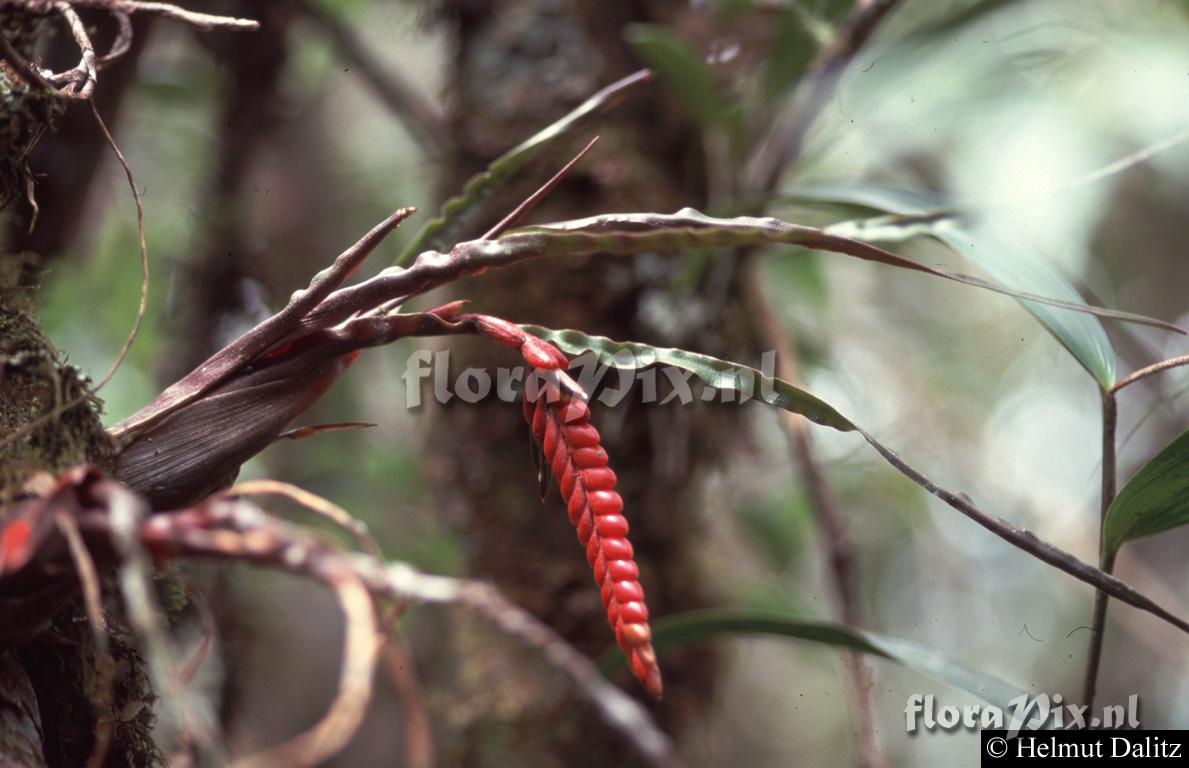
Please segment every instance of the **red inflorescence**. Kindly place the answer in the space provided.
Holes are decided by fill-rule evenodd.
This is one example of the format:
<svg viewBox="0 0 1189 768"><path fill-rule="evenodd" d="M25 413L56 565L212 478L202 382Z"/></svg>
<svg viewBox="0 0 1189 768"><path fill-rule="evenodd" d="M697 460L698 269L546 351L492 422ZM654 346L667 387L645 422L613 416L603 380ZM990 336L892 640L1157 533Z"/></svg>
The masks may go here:
<svg viewBox="0 0 1189 768"><path fill-rule="evenodd" d="M659 698L662 693L661 674L652 644L647 610L632 547L626 536L630 527L623 513L623 500L615 490L617 479L610 467L597 430L589 421L590 412L581 389L564 372L568 365L567 357L550 343L525 333L519 327L496 318L471 316L482 334L519 349L525 360L540 376L540 386L525 384L524 415L556 480L593 572L616 640L629 661L633 673L650 693Z"/></svg>

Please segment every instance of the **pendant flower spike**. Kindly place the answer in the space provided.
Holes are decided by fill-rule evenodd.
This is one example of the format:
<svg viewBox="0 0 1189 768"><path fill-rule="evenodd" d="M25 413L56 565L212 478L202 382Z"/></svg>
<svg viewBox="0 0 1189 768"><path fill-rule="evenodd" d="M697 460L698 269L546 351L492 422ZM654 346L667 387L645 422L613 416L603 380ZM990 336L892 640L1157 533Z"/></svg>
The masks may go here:
<svg viewBox="0 0 1189 768"><path fill-rule="evenodd" d="M526 382L523 402L524 416L541 451L545 466L554 476L597 583L609 623L635 677L653 696L660 698L663 690L661 674L652 644L648 612L631 543L627 539L629 524L623 513L623 500L615 489L617 481L596 428L590 422L590 412L583 389L565 373L570 361L555 346L522 330L511 322L480 315L467 315L458 319L471 321L482 335L517 349L536 375Z"/></svg>

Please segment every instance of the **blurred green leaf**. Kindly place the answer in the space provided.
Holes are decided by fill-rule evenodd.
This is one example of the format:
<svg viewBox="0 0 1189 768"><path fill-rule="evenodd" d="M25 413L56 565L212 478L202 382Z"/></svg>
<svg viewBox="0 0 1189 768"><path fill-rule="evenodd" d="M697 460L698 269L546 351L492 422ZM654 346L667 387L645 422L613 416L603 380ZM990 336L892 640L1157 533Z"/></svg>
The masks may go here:
<svg viewBox="0 0 1189 768"><path fill-rule="evenodd" d="M765 89L769 98L776 97L801 78L818 51L818 42L811 30L807 27L806 20L797 7L791 6L781 11L777 28L765 60L764 73Z"/></svg>
<svg viewBox="0 0 1189 768"><path fill-rule="evenodd" d="M929 190L872 182L856 183L822 183L799 185L784 191L779 198L783 201L844 206L901 215L921 216L929 212L951 209L954 201L941 193Z"/></svg>
<svg viewBox="0 0 1189 768"><path fill-rule="evenodd" d="M626 29L625 38L644 62L650 67L679 102L704 128L718 126L737 136L742 127L740 109L725 97L722 88L709 64L683 40L665 27L648 24L632 24Z"/></svg>
<svg viewBox="0 0 1189 768"><path fill-rule="evenodd" d="M741 635L769 635L825 644L880 657L970 693L1008 712L1012 710L1011 702L1028 692L991 676L971 669L926 646L909 640L857 630L832 622L750 610L709 610L683 613L659 618L653 622L653 646L658 651L688 645L717 637ZM600 668L608 675L615 673L627 663L618 648L611 648L600 658Z"/></svg>
<svg viewBox="0 0 1189 768"><path fill-rule="evenodd" d="M1125 541L1155 534L1189 523L1189 429L1175 439L1141 469L1125 486L1108 509L1103 532L1104 553L1111 557Z"/></svg>
<svg viewBox="0 0 1189 768"><path fill-rule="evenodd" d="M770 500L753 498L745 500L740 506L738 518L745 537L755 551L761 554L770 565L777 569L785 569L796 554L804 548L812 523L812 519L803 494L791 491L782 497Z"/></svg>
<svg viewBox="0 0 1189 768"><path fill-rule="evenodd" d="M976 264L1000 284L1015 291L1035 293L1073 303L1085 301L1049 261L1035 253L1005 229L990 222L972 223L967 216L954 215L952 203L931 192L878 185L857 184L853 185L823 185L791 190L788 197L801 201L851 204L893 214L865 225L849 221L825 229L829 232L871 241L899 240L926 235L941 241L951 249ZM1098 318L1022 299L1022 304L1073 356L1095 379L1105 391L1115 382L1115 353Z"/></svg>
<svg viewBox="0 0 1189 768"><path fill-rule="evenodd" d="M781 379L767 375L757 369L682 349L656 347L640 343L615 341L606 337L592 336L573 330L555 330L525 324L526 331L553 342L569 355L578 355L589 351L594 353L601 363L623 370L638 370L654 365L669 365L691 373L704 383L717 388L739 392L742 400L754 398L804 416L818 424L842 431L853 431L855 426L827 403Z"/></svg>

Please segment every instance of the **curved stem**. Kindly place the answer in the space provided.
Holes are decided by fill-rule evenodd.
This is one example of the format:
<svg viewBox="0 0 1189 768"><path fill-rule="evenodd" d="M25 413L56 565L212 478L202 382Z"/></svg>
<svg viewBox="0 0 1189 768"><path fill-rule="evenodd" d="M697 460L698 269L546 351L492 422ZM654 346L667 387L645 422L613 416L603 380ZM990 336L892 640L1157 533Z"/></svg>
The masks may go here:
<svg viewBox="0 0 1189 768"><path fill-rule="evenodd" d="M1184 355L1161 361L1136 371L1116 382L1109 392L1111 396L1125 387L1154 374L1180 366L1189 365L1189 355Z"/></svg>

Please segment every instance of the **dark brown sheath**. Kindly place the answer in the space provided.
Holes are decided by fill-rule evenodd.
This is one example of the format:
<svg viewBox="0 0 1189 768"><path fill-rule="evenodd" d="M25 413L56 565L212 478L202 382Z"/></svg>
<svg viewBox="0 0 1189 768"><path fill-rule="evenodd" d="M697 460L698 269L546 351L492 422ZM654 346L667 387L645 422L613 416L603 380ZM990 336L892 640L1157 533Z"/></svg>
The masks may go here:
<svg viewBox="0 0 1189 768"><path fill-rule="evenodd" d="M357 356L359 343L327 333L315 333L298 340L291 348L245 370L135 438L118 457L117 478L146 498L154 510L176 509L192 505L234 481L242 464L269 445L291 421L314 404Z"/></svg>

